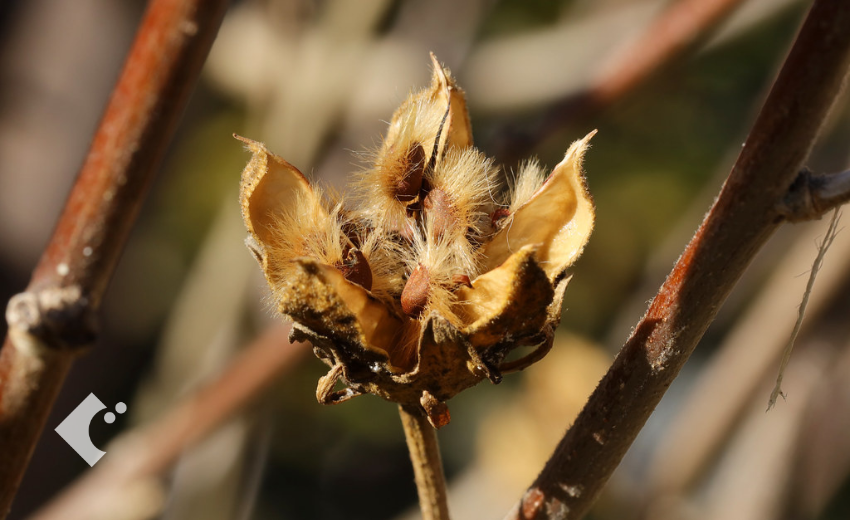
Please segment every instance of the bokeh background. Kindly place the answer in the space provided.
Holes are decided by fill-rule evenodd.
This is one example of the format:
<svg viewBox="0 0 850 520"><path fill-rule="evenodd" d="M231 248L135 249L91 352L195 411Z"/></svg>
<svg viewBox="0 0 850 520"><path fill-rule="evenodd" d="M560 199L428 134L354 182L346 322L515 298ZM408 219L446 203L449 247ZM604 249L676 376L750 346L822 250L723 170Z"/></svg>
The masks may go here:
<svg viewBox="0 0 850 520"><path fill-rule="evenodd" d="M238 179L248 156L231 133L256 138L318 181L343 189L349 176L363 165L361 152L376 146L395 107L412 89L428 84L432 50L466 89L476 145L512 170L520 158L535 155L551 168L573 140L599 128L586 159L587 180L597 206L597 227L567 291L563 321L552 353L536 366L497 385L482 384L451 401L452 423L439 432L455 518L501 518L529 485L630 332L722 185L810 2L799 0L744 0L717 26L620 95L599 99L589 95L639 47L653 20L676 2L655 0L471 1L348 0L246 0L233 2L169 154L132 235L104 303L101 340L74 365L32 460L10 518L27 518L89 468L52 430L91 391L109 406L125 401L130 409L110 426L97 416L90 433L99 447L162 416L204 382L227 370L230 360L275 321L260 272L244 244L238 207ZM590 517L598 519L850 518L850 234L842 231L828 255L783 386L789 396L767 415L764 409L826 222L784 226L760 253L613 478ZM104 488L102 497L111 501L105 518L228 519L416 519L416 491L396 407L369 395L331 408L315 403L315 383L326 367L307 353L280 370L273 383L212 434L179 457L174 466L132 493ZM141 0L8 0L0 5L0 292L3 301L23 290L70 188L145 7ZM808 162L815 172L837 172L849 168L850 118L844 93Z"/></svg>

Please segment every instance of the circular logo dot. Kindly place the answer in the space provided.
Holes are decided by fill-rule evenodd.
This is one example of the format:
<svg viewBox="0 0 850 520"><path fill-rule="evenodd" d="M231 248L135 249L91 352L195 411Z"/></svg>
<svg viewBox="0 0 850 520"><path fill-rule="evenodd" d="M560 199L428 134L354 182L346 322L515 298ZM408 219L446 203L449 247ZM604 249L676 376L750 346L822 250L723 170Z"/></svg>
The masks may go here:
<svg viewBox="0 0 850 520"><path fill-rule="evenodd" d="M107 412L104 417L105 422L109 424L112 424L115 420L115 415L111 412Z"/></svg>
<svg viewBox="0 0 850 520"><path fill-rule="evenodd" d="M118 413L121 414L125 413L127 409L127 405L122 402L120 402L116 404L115 408Z"/></svg>

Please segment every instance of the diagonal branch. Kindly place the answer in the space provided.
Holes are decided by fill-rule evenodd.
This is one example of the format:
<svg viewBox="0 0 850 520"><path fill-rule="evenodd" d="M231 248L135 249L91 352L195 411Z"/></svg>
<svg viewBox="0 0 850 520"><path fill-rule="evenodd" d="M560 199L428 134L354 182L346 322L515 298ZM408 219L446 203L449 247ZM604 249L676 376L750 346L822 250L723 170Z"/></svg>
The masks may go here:
<svg viewBox="0 0 850 520"><path fill-rule="evenodd" d="M226 10L227 0L152 0L146 13L90 149L52 237L33 274L28 289L11 300L7 309L9 332L0 354L0 473L0 518L5 517L55 398L78 350L91 344L95 336L95 316L145 194L184 109Z"/></svg>
<svg viewBox="0 0 850 520"><path fill-rule="evenodd" d="M697 344L719 308L758 250L784 220L780 206L800 172L821 126L846 77L850 60L850 7L845 0L816 0L733 168L716 201L609 370L535 482L509 514L509 519L579 518L586 513Z"/></svg>

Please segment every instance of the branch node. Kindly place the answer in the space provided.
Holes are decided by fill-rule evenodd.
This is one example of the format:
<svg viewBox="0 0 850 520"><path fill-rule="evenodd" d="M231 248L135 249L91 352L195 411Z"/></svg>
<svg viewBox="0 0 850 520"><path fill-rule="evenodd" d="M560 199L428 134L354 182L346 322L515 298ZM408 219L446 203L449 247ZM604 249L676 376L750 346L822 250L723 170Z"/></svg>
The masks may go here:
<svg viewBox="0 0 850 520"><path fill-rule="evenodd" d="M91 345L96 335L96 326L89 299L78 285L63 287L49 287L36 291L26 291L13 296L7 305L6 318L10 331L35 337L44 347L65 350L78 350Z"/></svg>
<svg viewBox="0 0 850 520"><path fill-rule="evenodd" d="M788 222L799 222L819 219L830 210L845 203L850 201L850 170L835 174L816 174L804 167L789 188L787 194L777 206L778 211Z"/></svg>

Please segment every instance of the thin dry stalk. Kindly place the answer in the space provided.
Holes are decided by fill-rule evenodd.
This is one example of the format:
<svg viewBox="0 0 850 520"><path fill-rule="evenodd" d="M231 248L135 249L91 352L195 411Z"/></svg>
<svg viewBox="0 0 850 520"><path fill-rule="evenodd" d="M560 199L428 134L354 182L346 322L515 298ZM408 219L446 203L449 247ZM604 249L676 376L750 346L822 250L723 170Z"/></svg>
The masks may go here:
<svg viewBox="0 0 850 520"><path fill-rule="evenodd" d="M423 520L449 520L446 484L437 439L436 431L423 414L416 411L409 411L399 405L399 410L406 439L413 466Z"/></svg>
<svg viewBox="0 0 850 520"><path fill-rule="evenodd" d="M844 0L817 0L811 9L793 47L716 202L601 382L541 473L508 517L512 519L581 518L588 510L690 354L752 258L785 218L780 207L802 168L820 128L845 79L850 61L850 8Z"/></svg>
<svg viewBox="0 0 850 520"><path fill-rule="evenodd" d="M767 410L771 410L779 396L786 397L781 389L784 373L790 359L796 339L801 329L806 310L816 277L822 266L827 251L832 244L838 231L837 227L840 214L839 208L835 208L825 236L818 248L818 252L812 266L805 291L798 309L798 315L788 342L784 348L778 375L773 389L770 395Z"/></svg>
<svg viewBox="0 0 850 520"><path fill-rule="evenodd" d="M11 299L7 311L9 332L0 354L0 492L0 518L5 517L56 396L76 354L95 340L95 315L152 177L169 143L224 15L227 0L153 0L150 4L84 164L51 239L25 291Z"/></svg>
<svg viewBox="0 0 850 520"><path fill-rule="evenodd" d="M287 339L289 326L273 325L246 347L227 367L222 373L181 400L152 422L121 435L111 446L108 454L97 466L75 482L47 505L32 516L31 520L86 520L121 517L118 512L125 512L122 497L138 483L157 476L171 467L184 451L197 443L218 427L242 411L284 373L296 365L310 350L303 344L290 344Z"/></svg>

